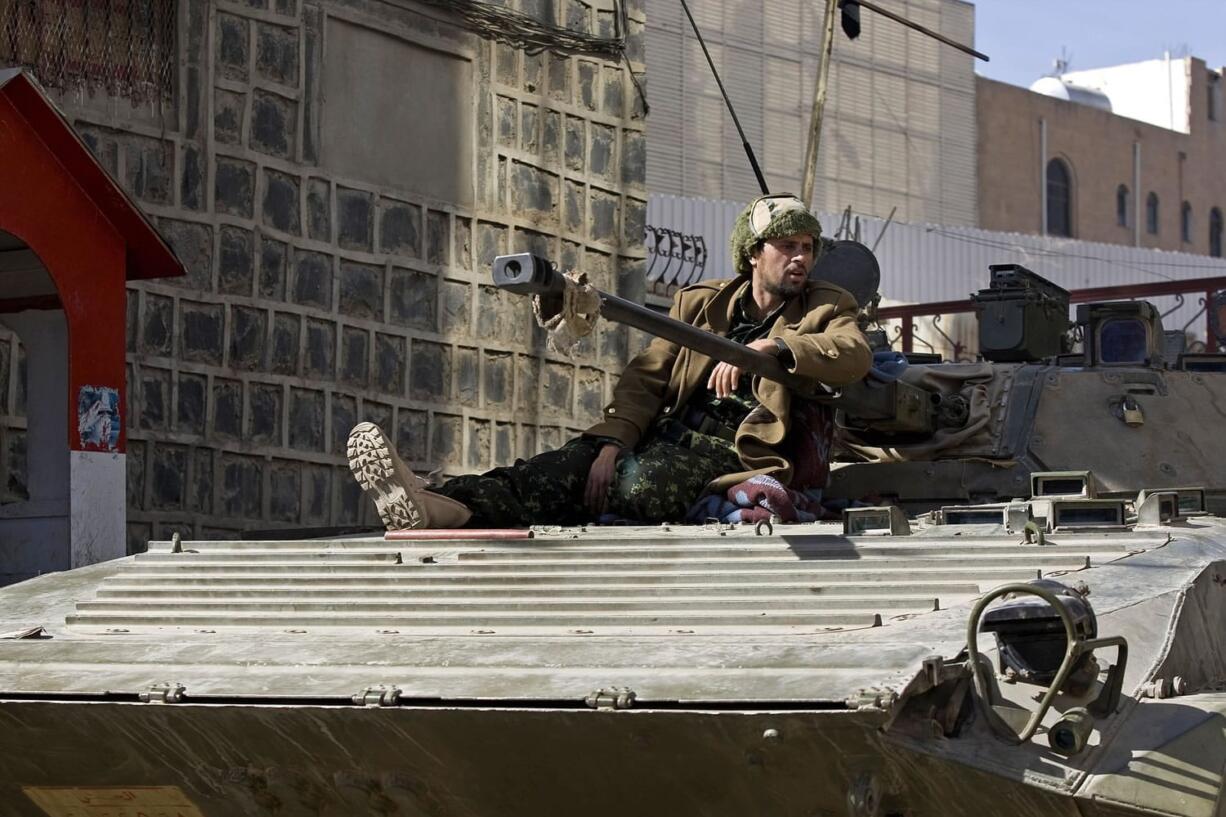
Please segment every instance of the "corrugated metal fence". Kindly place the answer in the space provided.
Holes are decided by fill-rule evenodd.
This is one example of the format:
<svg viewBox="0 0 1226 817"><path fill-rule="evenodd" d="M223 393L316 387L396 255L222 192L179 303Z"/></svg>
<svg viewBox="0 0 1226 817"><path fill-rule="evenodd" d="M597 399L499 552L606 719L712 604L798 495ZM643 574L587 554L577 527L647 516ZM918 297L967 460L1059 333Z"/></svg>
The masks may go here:
<svg viewBox="0 0 1226 817"><path fill-rule="evenodd" d="M962 299L987 285L989 264L1018 263L1069 290L1226 275L1226 259L1158 250L951 226L893 223L874 218L852 216L851 230L859 229L860 242L874 248L882 269L881 293L889 302L918 303ZM743 203L659 195L650 197L647 218L650 225L704 238L709 252L702 278L726 277L732 273L726 239ZM1192 296L1183 303L1173 296L1153 300L1160 311L1170 313L1163 319L1166 329L1184 329L1204 339L1203 304ZM843 214L823 213L818 215L830 236L840 226Z"/></svg>

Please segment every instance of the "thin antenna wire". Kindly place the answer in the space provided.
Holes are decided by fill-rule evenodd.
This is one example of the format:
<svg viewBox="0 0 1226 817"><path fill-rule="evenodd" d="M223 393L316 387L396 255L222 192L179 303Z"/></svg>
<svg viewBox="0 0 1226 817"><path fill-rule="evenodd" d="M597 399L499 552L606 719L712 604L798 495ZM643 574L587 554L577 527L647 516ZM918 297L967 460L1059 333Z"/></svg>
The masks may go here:
<svg viewBox="0 0 1226 817"><path fill-rule="evenodd" d="M683 9L697 38L719 88L735 126L742 140L742 144L758 182L763 195L769 195L770 192L752 148L742 128L738 118L692 14L685 0L680 0Z"/></svg>

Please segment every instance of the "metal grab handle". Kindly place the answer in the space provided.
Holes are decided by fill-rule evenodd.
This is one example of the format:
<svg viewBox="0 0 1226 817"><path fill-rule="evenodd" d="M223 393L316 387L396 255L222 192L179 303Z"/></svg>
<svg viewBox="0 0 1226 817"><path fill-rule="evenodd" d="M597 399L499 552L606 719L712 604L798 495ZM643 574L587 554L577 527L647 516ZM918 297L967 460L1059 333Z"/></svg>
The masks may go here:
<svg viewBox="0 0 1226 817"><path fill-rule="evenodd" d="M1091 712L1098 716L1106 716L1113 712L1118 701L1127 659L1127 642L1120 636L1082 640L1076 637L1072 616L1056 594L1047 589L1024 583L1002 585L988 593L973 608L968 622L967 647L974 684L976 705L998 737L1015 745L1026 742L1033 736L1070 674L1077 659L1084 653L1103 646L1116 646L1118 650L1118 665L1111 669L1103 691L1090 707ZM994 702L984 663L991 664L978 650L977 639L980 621L988 604L1009 593L1021 593L1037 596L1056 609L1064 626L1067 643L1065 654L1058 670L1042 699L1039 708L1030 718L1021 733L1016 733L991 707Z"/></svg>

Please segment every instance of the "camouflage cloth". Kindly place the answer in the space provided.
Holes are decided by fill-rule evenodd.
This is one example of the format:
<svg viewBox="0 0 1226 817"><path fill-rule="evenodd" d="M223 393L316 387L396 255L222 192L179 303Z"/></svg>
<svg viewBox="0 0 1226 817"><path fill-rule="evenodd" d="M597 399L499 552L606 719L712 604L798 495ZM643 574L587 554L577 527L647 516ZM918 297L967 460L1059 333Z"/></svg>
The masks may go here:
<svg viewBox="0 0 1226 817"><path fill-rule="evenodd" d="M478 475L459 476L431 490L465 504L474 513L467 526L481 528L523 527L534 524L573 525L593 521L593 516L584 505L584 493L590 467L604 441L580 436L557 449ZM647 440L618 459L616 476L608 491L608 513L614 517L650 524L682 521L691 504L713 478L741 467L731 442L691 431L672 420L658 422Z"/></svg>

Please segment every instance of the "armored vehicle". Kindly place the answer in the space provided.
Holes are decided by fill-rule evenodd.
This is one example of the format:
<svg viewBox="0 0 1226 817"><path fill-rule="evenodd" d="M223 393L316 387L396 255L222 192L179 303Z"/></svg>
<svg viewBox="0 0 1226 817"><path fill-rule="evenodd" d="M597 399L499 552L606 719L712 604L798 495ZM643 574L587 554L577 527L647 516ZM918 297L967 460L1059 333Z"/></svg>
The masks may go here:
<svg viewBox="0 0 1226 817"><path fill-rule="evenodd" d="M536 528L520 531L404 532L333 539L153 542L148 553L28 581L0 591L0 809L5 815L182 815L760 815L767 817L1222 815L1226 735L1226 470L1226 376L1220 356L1180 352L1151 306L1135 303L1086 305L1070 323L1066 293L1021 268L1003 267L979 296L981 362L911 364L843 390L812 396L837 408L843 454L827 493L849 505L837 520L795 525ZM777 362L601 293L601 312L772 378L786 379ZM563 284L544 259L515 255L496 262L497 284L548 296Z"/></svg>

